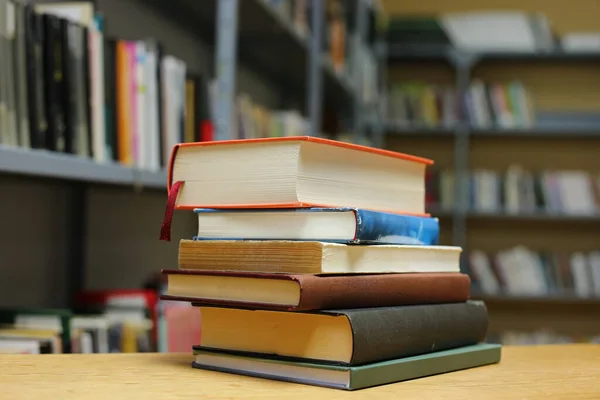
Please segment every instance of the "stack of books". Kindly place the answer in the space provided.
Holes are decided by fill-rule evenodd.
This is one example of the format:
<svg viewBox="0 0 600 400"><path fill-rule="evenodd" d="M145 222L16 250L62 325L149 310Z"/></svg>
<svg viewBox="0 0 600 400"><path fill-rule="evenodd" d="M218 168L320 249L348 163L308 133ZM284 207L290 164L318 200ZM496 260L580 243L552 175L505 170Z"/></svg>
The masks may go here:
<svg viewBox="0 0 600 400"><path fill-rule="evenodd" d="M425 170L432 161L408 155L315 138L293 137L183 144L174 149L169 176L169 197L161 238L170 240L169 229L174 208L195 210L199 222L197 236L179 242L178 270L165 270L167 289L164 299L192 302L201 312L201 336L195 348L193 367L351 390L499 362L501 346L483 343L489 323L485 304L469 300L470 278L459 270L461 247L438 246L439 221L425 214Z"/></svg>

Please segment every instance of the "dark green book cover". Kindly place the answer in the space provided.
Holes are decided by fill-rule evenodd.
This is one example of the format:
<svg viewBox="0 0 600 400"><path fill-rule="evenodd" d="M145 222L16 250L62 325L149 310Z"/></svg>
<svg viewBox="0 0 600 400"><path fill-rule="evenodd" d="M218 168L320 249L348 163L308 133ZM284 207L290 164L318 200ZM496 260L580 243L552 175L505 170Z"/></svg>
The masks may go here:
<svg viewBox="0 0 600 400"><path fill-rule="evenodd" d="M492 364L499 362L501 357L501 346L496 344L477 344L458 348L353 367L336 365L286 361L272 358L246 357L219 351L195 350L196 360L191 367L297 383L348 390L354 390L430 376L445 373Z"/></svg>

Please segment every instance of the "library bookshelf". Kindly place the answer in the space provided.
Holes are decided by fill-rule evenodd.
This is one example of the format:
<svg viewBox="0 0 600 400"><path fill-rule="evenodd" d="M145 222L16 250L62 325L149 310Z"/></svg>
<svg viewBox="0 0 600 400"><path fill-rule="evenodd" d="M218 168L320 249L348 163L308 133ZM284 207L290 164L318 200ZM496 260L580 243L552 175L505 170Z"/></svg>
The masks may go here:
<svg viewBox="0 0 600 400"><path fill-rule="evenodd" d="M596 209L581 213L558 210L551 211L542 206L508 212L501 200L481 209L474 198L489 192L489 186L477 189L473 176L480 170L500 175L501 187L505 190L504 176L510 168L516 165L527 171L582 171L593 176L600 171L600 159L596 157L600 144L600 98L594 89L600 80L600 53L590 52L567 53L560 50L544 52L471 52L442 47L411 47L388 44L388 83L416 81L424 85L453 86L459 99L476 82L492 83L518 80L527 89L535 107L535 116L530 123L522 126L500 126L496 123L483 126L467 116L468 110L463 110L452 124L407 124L390 117L385 125L385 145L388 149L405 151L434 159L438 169L453 171L452 191L446 193L445 207L432 202L428 210L440 219L442 228L441 243L463 246L462 268L474 279L473 297L485 300L490 311L491 335L509 331L553 331L579 341L599 334L600 328L596 323L600 300L595 292L583 294L573 290L553 289L532 294L503 287L493 292L486 291L479 284L470 261L471 251L478 250L493 255L518 245L539 252L592 252L598 249L600 213Z"/></svg>

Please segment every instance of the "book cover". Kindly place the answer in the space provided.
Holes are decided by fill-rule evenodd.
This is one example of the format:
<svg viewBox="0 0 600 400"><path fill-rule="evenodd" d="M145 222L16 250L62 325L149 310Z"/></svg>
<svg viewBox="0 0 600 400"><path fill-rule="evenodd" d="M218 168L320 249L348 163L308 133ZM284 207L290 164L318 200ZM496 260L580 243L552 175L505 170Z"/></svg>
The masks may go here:
<svg viewBox="0 0 600 400"><path fill-rule="evenodd" d="M398 214L354 208L314 208L285 209L243 209L229 210L197 208L193 211L199 214L206 213L231 213L234 219L237 212L262 214L267 219L270 213L280 212L301 213L315 212L328 213L340 213L349 212L354 214L355 221L354 236L351 240L333 240L320 237L309 238L302 240L320 241L326 242L331 241L349 244L395 244L418 245L437 245L439 240L439 222L437 218L415 216ZM212 240L217 238L195 236L194 240ZM277 240L301 240L297 237L279 238ZM265 237L260 239L252 238L254 240L273 240L273 237ZM242 237L238 238L227 238L243 240L248 238Z"/></svg>
<svg viewBox="0 0 600 400"><path fill-rule="evenodd" d="M202 336L199 349L217 349L230 351L245 355L275 356L290 360L308 360L354 366L477 344L485 339L488 327L488 314L484 303L478 300L459 303L312 311L308 312L293 312L258 310L249 310L209 306L200 307L202 322Z"/></svg>
<svg viewBox="0 0 600 400"><path fill-rule="evenodd" d="M496 344L486 344L482 343L453 349L353 367L313 363L305 361L287 361L270 358L246 357L217 351L195 350L196 359L192 364L193 368L203 369L296 383L340 389L347 390L355 390L435 375L498 363L501 359L501 346Z"/></svg>

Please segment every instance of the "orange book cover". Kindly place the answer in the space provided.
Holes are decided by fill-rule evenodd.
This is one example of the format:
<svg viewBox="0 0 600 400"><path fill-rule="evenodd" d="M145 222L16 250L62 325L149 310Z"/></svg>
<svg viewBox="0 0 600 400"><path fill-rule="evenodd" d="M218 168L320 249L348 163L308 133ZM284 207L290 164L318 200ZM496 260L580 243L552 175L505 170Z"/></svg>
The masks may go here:
<svg viewBox="0 0 600 400"><path fill-rule="evenodd" d="M117 114L118 116L117 125L118 159L122 164L129 165L133 165L133 156L131 146L132 133L131 128L130 98L129 59L127 44L124 40L118 40L116 47L116 74Z"/></svg>

